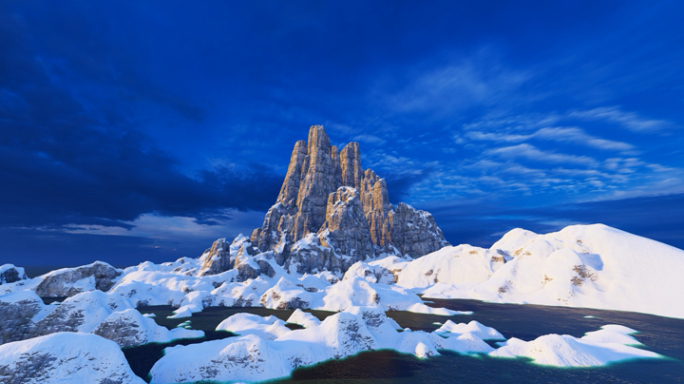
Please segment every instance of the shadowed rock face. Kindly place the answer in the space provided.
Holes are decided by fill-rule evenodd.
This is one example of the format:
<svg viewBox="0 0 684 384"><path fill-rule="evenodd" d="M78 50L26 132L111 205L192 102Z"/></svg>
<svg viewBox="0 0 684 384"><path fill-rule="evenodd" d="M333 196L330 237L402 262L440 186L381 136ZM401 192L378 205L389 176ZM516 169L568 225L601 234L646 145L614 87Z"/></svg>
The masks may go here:
<svg viewBox="0 0 684 384"><path fill-rule="evenodd" d="M250 238L253 247L262 252L273 251L277 264L286 266L295 265L298 271L308 271L339 269L343 272L354 262L372 257L381 253L392 253L417 257L437 250L449 244L429 213L417 210L403 203L395 208L389 200L386 182L371 170L362 168L359 144L355 142L349 143L340 151L330 144L330 140L322 126L311 126L307 141L297 141L292 152L287 173L276 202L267 212L262 227L255 229ZM203 274L219 273L228 269L225 263L217 264L221 258L216 258L217 262L203 266ZM297 246L299 241L312 241L310 234L315 235L314 246Z"/></svg>

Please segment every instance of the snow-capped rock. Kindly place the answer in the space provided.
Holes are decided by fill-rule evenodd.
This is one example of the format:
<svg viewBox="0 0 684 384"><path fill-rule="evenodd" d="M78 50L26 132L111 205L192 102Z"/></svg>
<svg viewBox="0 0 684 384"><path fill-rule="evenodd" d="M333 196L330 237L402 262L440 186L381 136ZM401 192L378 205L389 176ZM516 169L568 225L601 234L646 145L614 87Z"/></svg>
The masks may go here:
<svg viewBox="0 0 684 384"><path fill-rule="evenodd" d="M154 320L143 315L135 309L128 309L123 311L113 312L106 318L91 332L98 335L115 342L121 347L126 347L140 345L152 342L166 343L175 339L188 338L196 338L204 336L204 332L200 330L192 330L181 328L175 328L171 330L158 325Z"/></svg>
<svg viewBox="0 0 684 384"><path fill-rule="evenodd" d="M395 283L395 278L391 271L380 265L374 265L370 263L361 262L357 262L350 267L344 274L343 280L348 280L357 276L363 278L372 283L393 284Z"/></svg>
<svg viewBox="0 0 684 384"><path fill-rule="evenodd" d="M307 291L302 287L297 285L292 280L285 277L282 277L275 285L267 290L262 296L260 300L261 304L266 308L281 309L288 309L309 308L313 300L313 294Z"/></svg>
<svg viewBox="0 0 684 384"><path fill-rule="evenodd" d="M76 333L57 333L49 335L38 337L27 340L11 342L0 346L0 382L7 384L51 384L74 383L141 384L146 383L132 372L122 352L116 343L96 335Z"/></svg>
<svg viewBox="0 0 684 384"><path fill-rule="evenodd" d="M25 273L24 268L14 266L13 264L4 264L0 266L0 285L4 284L13 283L22 280L28 279Z"/></svg>
<svg viewBox="0 0 684 384"><path fill-rule="evenodd" d="M118 295L105 293L98 290L78 294L67 299L41 320L36 323L35 331L37 335L45 335L60 332L93 332L99 324L114 312L134 308L129 301Z"/></svg>
<svg viewBox="0 0 684 384"><path fill-rule="evenodd" d="M641 344L628 334L637 332L626 327L613 325L608 325L597 331L588 333L580 339L569 335L560 335L554 334L541 336L529 342L514 338L509 339L503 346L490 353L491 356L512 358L522 356L531 358L535 364L558 366L599 366L622 360L642 358L660 358L659 354L630 346Z"/></svg>
<svg viewBox="0 0 684 384"><path fill-rule="evenodd" d="M272 283L264 278L259 277L255 279L251 279L241 282L224 283L220 286L211 292L213 299L213 305L231 307L244 307L261 306L260 299L266 291L270 288Z"/></svg>
<svg viewBox="0 0 684 384"><path fill-rule="evenodd" d="M65 268L50 272L40 277L41 281L34 291L41 297L69 297L84 292L96 290L107 291L115 284L115 280L121 275L123 271L115 268L105 262L97 261L91 264L74 268Z"/></svg>

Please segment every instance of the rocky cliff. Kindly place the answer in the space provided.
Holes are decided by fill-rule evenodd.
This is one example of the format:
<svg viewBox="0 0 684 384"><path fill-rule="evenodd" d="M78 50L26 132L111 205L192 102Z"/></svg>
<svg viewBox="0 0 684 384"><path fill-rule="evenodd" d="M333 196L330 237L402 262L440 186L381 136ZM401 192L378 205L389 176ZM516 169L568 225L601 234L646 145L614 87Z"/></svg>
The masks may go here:
<svg viewBox="0 0 684 384"><path fill-rule="evenodd" d="M431 215L400 202L396 207L389 202L386 182L369 169L364 170L361 163L359 144L355 142L349 143L340 151L332 145L323 127L318 125L310 128L307 141L295 142L286 176L275 204L268 210L261 228L255 229L246 245L253 248L249 253L272 252L278 264L300 273L327 270L343 273L352 263L386 253L418 257L449 245ZM219 256L217 249L226 249L225 240L219 244L215 244L209 252L217 257L205 257L201 274L213 274L221 272L240 264L226 252Z"/></svg>

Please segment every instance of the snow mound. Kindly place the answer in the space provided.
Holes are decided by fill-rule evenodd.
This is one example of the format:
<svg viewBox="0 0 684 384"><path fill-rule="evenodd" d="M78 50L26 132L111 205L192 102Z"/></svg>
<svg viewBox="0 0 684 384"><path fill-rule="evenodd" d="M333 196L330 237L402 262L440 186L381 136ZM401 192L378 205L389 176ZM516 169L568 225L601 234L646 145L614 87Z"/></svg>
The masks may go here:
<svg viewBox="0 0 684 384"><path fill-rule="evenodd" d="M217 331L223 330L232 332L240 335L253 334L261 338L268 340L273 340L282 335L290 331L285 325L284 321L279 319L274 316L262 317L257 315L245 313L237 313L222 321L216 328Z"/></svg>
<svg viewBox="0 0 684 384"><path fill-rule="evenodd" d="M438 333L447 333L445 332L461 334L469 333L484 340L505 340L505 337L495 329L490 327L486 327L477 321L473 320L467 324L463 323L457 324L448 319L440 328L434 331Z"/></svg>
<svg viewBox="0 0 684 384"><path fill-rule="evenodd" d="M321 321L316 317L310 313L304 312L300 309L296 309L292 314L285 322L293 324L298 324L306 328L311 328L320 325Z"/></svg>
<svg viewBox="0 0 684 384"><path fill-rule="evenodd" d="M534 364L564 367L571 366L599 366L622 360L642 358L660 358L658 354L627 345L640 343L629 335L633 330L623 326L609 325L602 327L600 331L591 332L579 339L569 335L559 335L555 334L545 335L529 342L514 338L509 339L502 347L490 353L490 356L511 358L518 357L526 357L532 359Z"/></svg>
<svg viewBox="0 0 684 384"><path fill-rule="evenodd" d="M367 263L359 261L351 265L349 269L345 273L343 279L344 280L352 279L357 276L366 279L369 283L395 284L395 278L391 271L383 266L382 265Z"/></svg>
<svg viewBox="0 0 684 384"><path fill-rule="evenodd" d="M96 383L145 384L143 380L133 374L122 352L117 344L111 341L92 334L68 333L56 333L51 335L39 337L27 340L13 342L0 346L0 382L30 384Z"/></svg>

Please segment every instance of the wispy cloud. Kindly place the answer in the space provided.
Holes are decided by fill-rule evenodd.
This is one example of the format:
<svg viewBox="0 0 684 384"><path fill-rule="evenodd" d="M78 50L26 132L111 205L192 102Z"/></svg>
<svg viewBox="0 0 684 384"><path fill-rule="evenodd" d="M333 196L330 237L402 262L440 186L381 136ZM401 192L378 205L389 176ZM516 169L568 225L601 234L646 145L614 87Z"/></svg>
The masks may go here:
<svg viewBox="0 0 684 384"><path fill-rule="evenodd" d="M410 112L428 112L442 114L449 114L479 105L492 105L505 98L532 78L532 72L519 70L505 66L491 49L482 49L481 51L468 57L452 60L448 63L431 67L417 72L411 72L405 76L409 79L405 85L396 86L396 80L391 82L392 86L385 84L373 93L380 96L391 110L401 113Z"/></svg>
<svg viewBox="0 0 684 384"><path fill-rule="evenodd" d="M361 134L361 135L354 136L353 141L357 141L369 144L377 145L381 145L386 143L386 140L377 136L366 134Z"/></svg>
<svg viewBox="0 0 684 384"><path fill-rule="evenodd" d="M591 120L600 120L615 123L634 132L647 133L660 131L669 128L675 127L675 124L666 120L652 119L646 118L634 112L627 112L616 106L610 107L602 107L584 111L576 111L568 114L569 117Z"/></svg>
<svg viewBox="0 0 684 384"><path fill-rule="evenodd" d="M542 128L530 134L500 133L495 132L469 131L462 135L471 140L482 141L513 142L521 142L533 139L540 139L561 142L565 142L577 144L582 144L590 147L607 150L630 151L634 149L633 145L623 142L609 140L596 137L585 133L582 129L575 127L552 127L547 128Z"/></svg>

